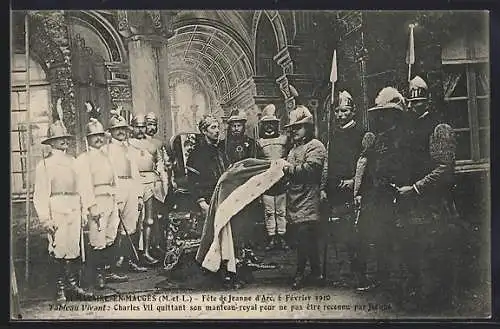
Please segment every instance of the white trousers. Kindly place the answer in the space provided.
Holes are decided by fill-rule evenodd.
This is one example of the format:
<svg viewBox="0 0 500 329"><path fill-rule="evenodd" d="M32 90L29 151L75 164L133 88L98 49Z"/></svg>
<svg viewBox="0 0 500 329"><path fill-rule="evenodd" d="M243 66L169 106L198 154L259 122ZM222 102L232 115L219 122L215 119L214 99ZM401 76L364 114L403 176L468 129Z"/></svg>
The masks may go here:
<svg viewBox="0 0 500 329"><path fill-rule="evenodd" d="M274 236L276 233L281 235L286 233L286 194L284 193L275 196L265 195L262 196L262 200L264 205L265 217L266 229L269 236Z"/></svg>

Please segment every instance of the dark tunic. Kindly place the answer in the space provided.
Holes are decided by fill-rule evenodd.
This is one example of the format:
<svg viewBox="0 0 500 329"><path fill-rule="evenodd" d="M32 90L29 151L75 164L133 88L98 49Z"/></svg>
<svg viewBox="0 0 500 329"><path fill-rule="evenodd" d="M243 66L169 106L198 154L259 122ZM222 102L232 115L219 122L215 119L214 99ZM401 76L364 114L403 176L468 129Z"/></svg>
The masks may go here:
<svg viewBox="0 0 500 329"><path fill-rule="evenodd" d="M341 190L338 186L342 180L351 179L355 176L356 164L361 152L361 143L364 133L361 127L357 123L353 126L345 129L338 129L334 134L330 142L327 162L324 169L321 189L328 192L327 193L330 206L337 205L343 205L347 202L352 203L353 197L352 191L345 189Z"/></svg>
<svg viewBox="0 0 500 329"><path fill-rule="evenodd" d="M209 205L214 190L218 180L230 164L224 151L224 141L219 141L217 146L210 144L203 138L200 143L193 149L188 158L186 164L188 168L188 182L193 200L197 201L203 198Z"/></svg>
<svg viewBox="0 0 500 329"><path fill-rule="evenodd" d="M226 140L226 146L225 144L227 157L229 159L229 163L234 163L247 158L256 158L256 144L255 140L245 135L240 137L228 136Z"/></svg>

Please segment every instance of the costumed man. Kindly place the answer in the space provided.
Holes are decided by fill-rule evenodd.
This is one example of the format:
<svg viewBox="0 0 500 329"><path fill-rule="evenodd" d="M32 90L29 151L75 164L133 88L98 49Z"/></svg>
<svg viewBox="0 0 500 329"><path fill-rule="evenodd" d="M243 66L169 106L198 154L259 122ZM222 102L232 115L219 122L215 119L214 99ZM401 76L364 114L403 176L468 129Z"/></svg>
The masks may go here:
<svg viewBox="0 0 500 329"><path fill-rule="evenodd" d="M190 187L190 193L193 200L200 208L204 223L208 214L211 200L216 186L219 179L229 166L229 160L225 152L225 141L220 139L220 125L218 119L210 115L204 115L198 124L198 129L203 134L203 138L190 152L186 162L188 183ZM224 280L228 281L231 279L224 267L220 272ZM205 224L203 226L205 231Z"/></svg>
<svg viewBox="0 0 500 329"><path fill-rule="evenodd" d="M292 289L301 289L306 283L315 284L322 284L319 244L320 198L320 187L323 168L326 157L326 149L320 141L314 138L314 119L307 106L298 105L290 114L289 124L284 127L291 129L291 138L293 138L293 146L288 155L283 171L288 180L287 193L287 212L289 223L296 226L297 264L296 272L293 282ZM308 260L311 268L311 272L307 277L305 273Z"/></svg>
<svg viewBox="0 0 500 329"><path fill-rule="evenodd" d="M321 199L323 203L327 203L327 217L336 224L333 232L334 238L334 243L346 245L348 252L351 272L355 277L356 285L362 284L363 275L365 271L357 261L355 225L357 212L353 204L353 192L356 164L361 152L363 134L363 129L355 120L355 107L352 96L345 90L339 93L336 106L334 110L335 118L335 126L329 138L328 157L324 167L321 188Z"/></svg>
<svg viewBox="0 0 500 329"><path fill-rule="evenodd" d="M412 153L411 174L409 184L397 185L400 202L408 207L406 216L401 219L402 253L400 258L408 273L402 277L407 278L402 293L407 296L406 302L418 310L440 307L451 307L453 289L457 271L456 264L458 252L456 251L457 215L452 193L454 182L454 169L456 144L452 127L439 121L435 116L427 84L419 75L409 82L408 114L410 118L411 146Z"/></svg>
<svg viewBox="0 0 500 329"><path fill-rule="evenodd" d="M139 214L143 208L143 187L137 164L128 141L129 126L125 118L120 115L118 111L112 110L108 125L108 130L112 137L108 147L108 155L117 177L117 199L119 215L121 219L118 237L118 260L115 267L123 270L127 269L134 272L143 272L148 270L144 267L140 266L137 251L139 243L139 233L137 229L139 222Z"/></svg>
<svg viewBox="0 0 500 329"><path fill-rule="evenodd" d="M362 206L357 228L360 236L358 240L360 244L358 248L360 260L365 264L373 252L377 263L377 269L375 277L371 283L358 288L361 292L372 288L379 284L384 285L387 289L391 289L391 276L394 264L389 261L394 259L397 236L396 228L403 211L402 205L398 202L396 186L406 186L410 180L411 164L411 152L406 114L405 100L399 91L392 87L385 87L378 94L375 100L376 106L368 109L368 116L370 131L363 136L361 154L357 164L353 192L356 206ZM368 281L367 272L364 281Z"/></svg>
<svg viewBox="0 0 500 329"><path fill-rule="evenodd" d="M231 164L247 158L256 158L256 144L254 139L245 134L247 118L245 112L235 109L231 113L228 119L228 133L225 142L225 149L228 158Z"/></svg>
<svg viewBox="0 0 500 329"><path fill-rule="evenodd" d="M146 139L149 139L156 147L158 154L156 165L157 170L163 184L163 189L165 192L165 199L162 201L156 199L156 211L158 219L156 227L153 231L156 233L153 240L154 244L154 249L164 254L164 248L166 241L166 237L168 226L168 217L169 207L168 203L169 195L176 186L173 175L173 165L166 146L163 141L156 136L158 132L158 118L154 112L150 112L145 116L146 124Z"/></svg>
<svg viewBox="0 0 500 329"><path fill-rule="evenodd" d="M62 114L61 99L57 103L59 119L49 126L46 139L41 142L52 147L51 155L41 160L36 167L33 201L40 223L46 230L48 234L48 251L55 263L56 291L56 302L65 303L67 299L67 295L79 299L85 299L93 296L79 286L80 257L84 255L83 232L82 227L85 223L82 216L81 187L78 180L76 163L75 158L66 153L69 145L69 140L74 137L68 133L62 121Z"/></svg>
<svg viewBox="0 0 500 329"><path fill-rule="evenodd" d="M166 172L163 165L163 158L160 150L157 145L151 138L147 138L146 131L146 121L144 115L138 114L132 120L131 125L138 130L136 135L128 141L134 150L135 160L138 166L143 186L144 214L144 218L142 230L142 237L143 245L139 248L143 250L143 256L146 263L153 266L159 262L152 254L154 233L153 229L158 221L158 212L159 208L158 203L163 204L166 194L165 188L168 188L168 180L166 177ZM160 250L156 250L159 255Z"/></svg>
<svg viewBox="0 0 500 329"><path fill-rule="evenodd" d="M113 273L111 265L115 262L113 246L117 235L119 223L117 197L117 177L114 169L105 150L105 131L103 125L96 119L97 115L93 115L86 126L87 150L77 158L78 175L82 188L82 209L89 209L84 214L88 217L89 240L92 251L92 260L93 268L96 272L96 287L104 290L106 282L127 282L127 277ZM87 107L92 107L89 102Z"/></svg>
<svg viewBox="0 0 500 329"><path fill-rule="evenodd" d="M265 221L268 238L268 243L264 250L269 251L278 246L285 250L289 250L285 238L287 224L286 219L286 197L284 181L282 180L275 185L262 196L262 200L264 207ZM259 122L260 128L259 127L260 137L257 141L257 157L261 159L270 160L285 159L288 152L288 136L280 134L279 127L280 121L275 114L276 109L274 104L269 104L263 109L261 118Z"/></svg>

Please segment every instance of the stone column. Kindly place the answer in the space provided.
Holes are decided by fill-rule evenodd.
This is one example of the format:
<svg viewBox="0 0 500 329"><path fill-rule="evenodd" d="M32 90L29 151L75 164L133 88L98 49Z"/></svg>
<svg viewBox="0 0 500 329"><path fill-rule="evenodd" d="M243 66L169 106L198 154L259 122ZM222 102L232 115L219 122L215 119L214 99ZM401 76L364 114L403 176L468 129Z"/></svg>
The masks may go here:
<svg viewBox="0 0 500 329"><path fill-rule="evenodd" d="M171 105L172 116L173 128L172 134L177 134L178 130L178 115L180 108L180 106L178 105Z"/></svg>
<svg viewBox="0 0 500 329"><path fill-rule="evenodd" d="M197 115L199 108L200 107L196 104L192 104L190 107L190 108L192 112L193 128L195 128L197 124Z"/></svg>

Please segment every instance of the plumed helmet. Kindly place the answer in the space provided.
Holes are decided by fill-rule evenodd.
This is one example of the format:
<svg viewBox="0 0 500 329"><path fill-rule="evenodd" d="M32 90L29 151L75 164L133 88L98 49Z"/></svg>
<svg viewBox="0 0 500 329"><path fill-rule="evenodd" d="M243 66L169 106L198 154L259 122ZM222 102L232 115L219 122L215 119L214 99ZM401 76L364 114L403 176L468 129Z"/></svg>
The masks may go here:
<svg viewBox="0 0 500 329"><path fill-rule="evenodd" d="M137 114L136 117L135 115L131 121L131 126L136 127L145 127L146 125L146 120L144 115L142 114Z"/></svg>
<svg viewBox="0 0 500 329"><path fill-rule="evenodd" d="M308 108L302 105L300 105L290 112L289 117L289 124L284 126L286 127L285 128L301 124L314 124L313 117L311 113Z"/></svg>
<svg viewBox="0 0 500 329"><path fill-rule="evenodd" d="M119 112L115 110L111 110L110 113L110 118L108 124L108 130L114 129L116 128L129 127L127 121L124 117L119 114Z"/></svg>
<svg viewBox="0 0 500 329"><path fill-rule="evenodd" d="M226 121L229 123L239 121L247 121L246 113L245 112L238 109L234 109L233 111L232 109L229 119Z"/></svg>
<svg viewBox="0 0 500 329"><path fill-rule="evenodd" d="M145 119L146 123L151 123L156 124L158 121L156 114L154 112L150 112L146 114Z"/></svg>
<svg viewBox="0 0 500 329"><path fill-rule="evenodd" d="M384 87L379 93L375 100L375 107L368 109L368 112L378 110L395 109L399 110L405 113L407 109L405 105L405 99L398 90L393 87Z"/></svg>
<svg viewBox="0 0 500 329"><path fill-rule="evenodd" d="M87 137L90 136L94 135L105 134L105 131L103 126L99 120L95 118L91 117L89 121L86 126L86 129Z"/></svg>
<svg viewBox="0 0 500 329"><path fill-rule="evenodd" d="M276 116L275 114L276 108L274 104L267 104L262 111L262 115L260 119L260 122L278 122L280 121Z"/></svg>
<svg viewBox="0 0 500 329"><path fill-rule="evenodd" d="M337 104L335 108L337 109L344 108L348 108L352 110L354 109L354 104L353 99L350 93L344 90L340 92L337 100Z"/></svg>
<svg viewBox="0 0 500 329"><path fill-rule="evenodd" d="M409 83L409 96L408 100L411 101L427 100L428 98L428 87L426 82L419 76L415 76Z"/></svg>
<svg viewBox="0 0 500 329"><path fill-rule="evenodd" d="M44 144L48 144L53 140L63 138L70 138L74 137L74 136L68 133L66 128L64 124L61 120L57 120L49 126L47 133L47 138L40 143Z"/></svg>

